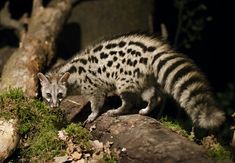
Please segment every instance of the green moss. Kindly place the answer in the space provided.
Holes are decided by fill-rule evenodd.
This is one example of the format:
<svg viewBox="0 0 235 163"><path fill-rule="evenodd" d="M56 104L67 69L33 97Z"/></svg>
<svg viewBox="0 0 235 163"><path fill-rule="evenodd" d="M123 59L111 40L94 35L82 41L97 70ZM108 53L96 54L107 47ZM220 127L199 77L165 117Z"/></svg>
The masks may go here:
<svg viewBox="0 0 235 163"><path fill-rule="evenodd" d="M106 163L116 163L117 162L114 156L113 156L109 154L105 154L103 158L105 162Z"/></svg>
<svg viewBox="0 0 235 163"><path fill-rule="evenodd" d="M9 89L7 92L6 90L0 93L0 117L2 117L8 120L17 117L16 114L18 106L17 105L21 103L22 100L24 100L24 98L22 90L18 89Z"/></svg>
<svg viewBox="0 0 235 163"><path fill-rule="evenodd" d="M58 140L57 135L58 130L46 129L44 127L44 129L37 133L34 138L32 138L28 141L30 146L29 147L27 150L25 150L23 154L30 158L36 158L40 160L40 161L45 160L49 160L53 158L55 156L64 155L66 151L65 150L65 143L62 141Z"/></svg>
<svg viewBox="0 0 235 163"><path fill-rule="evenodd" d="M201 142L208 152L208 155L216 160L220 161L223 160L227 160L231 159L231 153L227 150L220 144L218 142L214 142L209 140L209 141L202 140ZM194 137L191 137L194 135L189 135L188 132L182 129L178 122L175 122L171 120L170 121L168 117L164 117L160 119L160 122L163 123L164 126L181 135L188 138L193 141ZM209 144L211 145L204 145L206 144L210 143Z"/></svg>
<svg viewBox="0 0 235 163"><path fill-rule="evenodd" d="M219 161L220 160L227 160L231 159L231 153L218 143L217 143L213 145L214 146L209 149L208 150L208 155L213 158Z"/></svg>
<svg viewBox="0 0 235 163"><path fill-rule="evenodd" d="M187 131L184 130L184 128L183 130L179 123L171 120L167 117L162 117L160 120L160 121L164 126L177 133L185 137L189 137L188 138L191 136L187 133Z"/></svg>
<svg viewBox="0 0 235 163"><path fill-rule="evenodd" d="M50 160L55 156L59 154L64 153L64 149L62 147L64 146L63 142L59 141L57 138L57 134L58 130L62 128L66 123L66 119L65 121L64 115L59 109L55 111L46 106L44 103L38 100L25 98L22 91L19 89L10 89L1 93L0 94L0 117L7 119L16 118L19 120L20 126L19 130L22 137L22 140L19 146L21 153L21 157L29 158L30 159L34 158L46 160Z"/></svg>
<svg viewBox="0 0 235 163"><path fill-rule="evenodd" d="M20 89L11 89L7 90L4 90L4 91L0 93L0 98L2 102L3 100L9 98L15 100L20 100L24 98L23 91Z"/></svg>
<svg viewBox="0 0 235 163"><path fill-rule="evenodd" d="M66 129L65 130L65 131L75 144L81 144L85 147L83 148L90 149L91 147L91 146L89 142L89 141L92 137L88 130L82 127L81 123L76 124L72 123L69 125L68 125Z"/></svg>

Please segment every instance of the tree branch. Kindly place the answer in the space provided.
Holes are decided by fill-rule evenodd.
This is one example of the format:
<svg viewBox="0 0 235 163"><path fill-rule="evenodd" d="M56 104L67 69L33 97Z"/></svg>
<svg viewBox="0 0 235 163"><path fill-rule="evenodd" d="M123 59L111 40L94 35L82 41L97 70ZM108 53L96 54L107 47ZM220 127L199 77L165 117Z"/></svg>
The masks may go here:
<svg viewBox="0 0 235 163"><path fill-rule="evenodd" d="M0 12L0 25L2 25L4 27L8 28L12 28L16 30L17 34L21 37L25 32L25 28L24 26L27 22L27 16L26 14L21 17L18 21L11 18L11 16L9 10L9 2L7 1L4 6L2 10Z"/></svg>
<svg viewBox="0 0 235 163"><path fill-rule="evenodd" d="M54 3L52 5L48 5L48 7L44 8L41 7L40 0L35 0L33 10L34 10L29 22L28 26L28 30L24 37L21 39L20 46L12 55L7 62L4 67L2 74L1 89L6 89L10 87L18 88L22 88L26 96L33 97L37 96L37 81L36 74L48 65L51 61L54 55L55 47L55 40L59 33L62 28L63 24L67 17L72 5L70 0L63 0L51 1Z"/></svg>

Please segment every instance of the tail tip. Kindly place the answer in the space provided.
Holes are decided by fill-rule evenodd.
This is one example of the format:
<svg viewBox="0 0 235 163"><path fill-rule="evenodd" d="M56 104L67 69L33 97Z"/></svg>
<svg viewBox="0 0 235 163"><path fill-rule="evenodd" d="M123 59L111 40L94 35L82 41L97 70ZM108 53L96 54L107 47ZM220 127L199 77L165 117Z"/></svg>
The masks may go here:
<svg viewBox="0 0 235 163"><path fill-rule="evenodd" d="M199 116L198 123L199 126L206 129L211 129L219 127L223 123L225 119L225 115L222 111L217 109L213 109L213 111L205 113L203 113Z"/></svg>

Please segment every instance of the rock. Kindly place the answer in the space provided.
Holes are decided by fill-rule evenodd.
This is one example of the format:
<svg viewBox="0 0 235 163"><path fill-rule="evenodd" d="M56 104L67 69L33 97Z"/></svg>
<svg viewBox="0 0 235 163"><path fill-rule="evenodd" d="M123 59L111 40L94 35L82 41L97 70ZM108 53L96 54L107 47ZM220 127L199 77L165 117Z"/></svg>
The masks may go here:
<svg viewBox="0 0 235 163"><path fill-rule="evenodd" d="M76 115L82 111L84 107L88 102L84 97L76 95L77 96L69 96L61 102L60 108L65 112L66 117L68 121L72 121L76 116Z"/></svg>
<svg viewBox="0 0 235 163"><path fill-rule="evenodd" d="M120 152L118 162L124 163L126 162L130 163L135 162L135 163L154 162L206 162L210 163L215 161L208 157L206 152L203 147L198 145L184 137L166 128L159 122L155 119L146 116L136 115L127 115L115 117L111 117L105 114L104 114L99 117L93 122L85 126L91 132L94 137L94 140L99 140L96 142L103 142L106 147L107 142L112 142L111 149L115 150L117 148ZM80 96L72 96L64 101L63 108L67 113L67 117L76 120L79 118L81 119L80 114L83 109L87 112L90 110L87 108L83 108L87 103L87 101ZM101 147L101 144L95 142L95 146ZM82 118L87 118L87 115ZM74 118L76 115L76 119Z"/></svg>
<svg viewBox="0 0 235 163"><path fill-rule="evenodd" d="M94 147L96 151L100 151L103 150L104 146L103 143L98 141L99 140L93 140L95 141L91 141L92 146Z"/></svg>
<svg viewBox="0 0 235 163"><path fill-rule="evenodd" d="M136 162L134 163L155 162L179 162L183 163L190 162L205 162L210 163L215 161L208 157L204 148L175 133L164 127L161 123L154 119L149 117L138 115L129 115L114 117L110 117L104 114L92 123L86 126L89 130L89 127L95 124L96 125L96 129L92 131L93 136L97 139L102 142L106 142L108 141L113 142L112 148L123 149L117 161L123 163L127 162L129 163Z"/></svg>
<svg viewBox="0 0 235 163"><path fill-rule="evenodd" d="M61 163L70 162L73 160L68 156L61 156L57 157L54 157L53 162L56 163Z"/></svg>
<svg viewBox="0 0 235 163"><path fill-rule="evenodd" d="M18 133L19 127L17 124L18 121L13 119L8 120L1 118L0 121L0 162L3 162L6 158L12 154L19 142L20 138Z"/></svg>
<svg viewBox="0 0 235 163"><path fill-rule="evenodd" d="M73 160L77 160L81 159L82 155L82 153L75 151L75 152L71 154L71 155L73 159Z"/></svg>

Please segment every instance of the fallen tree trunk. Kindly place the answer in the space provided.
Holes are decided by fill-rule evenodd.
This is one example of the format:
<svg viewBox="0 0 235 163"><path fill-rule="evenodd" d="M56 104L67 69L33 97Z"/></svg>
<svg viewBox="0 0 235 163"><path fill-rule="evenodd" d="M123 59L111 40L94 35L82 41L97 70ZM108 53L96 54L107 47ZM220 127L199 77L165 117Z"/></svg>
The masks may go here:
<svg viewBox="0 0 235 163"><path fill-rule="evenodd" d="M166 162L170 163L179 162L183 163L184 162L205 162L209 163L214 161L207 156L206 151L202 147L175 133L164 127L161 123L154 119L149 117L138 115L128 115L116 117L110 117L104 114L97 119L93 123L86 126L88 129L91 126L96 129L92 132L96 139L105 143L105 142L109 141L114 143L112 148L123 149L118 162L138 163L157 162Z"/></svg>
<svg viewBox="0 0 235 163"><path fill-rule="evenodd" d="M14 52L5 65L3 69L1 83L1 89L12 88L22 88L26 96L31 97L35 97L37 94L37 81L36 74L40 71L46 66L48 66L52 59L54 55L55 49L55 41L59 33L63 26L64 21L67 17L72 5L72 1L68 0L60 0L52 1L48 6L44 8L42 4L41 0L33 0L33 8L31 16L28 22L28 29L21 38L20 47Z"/></svg>

